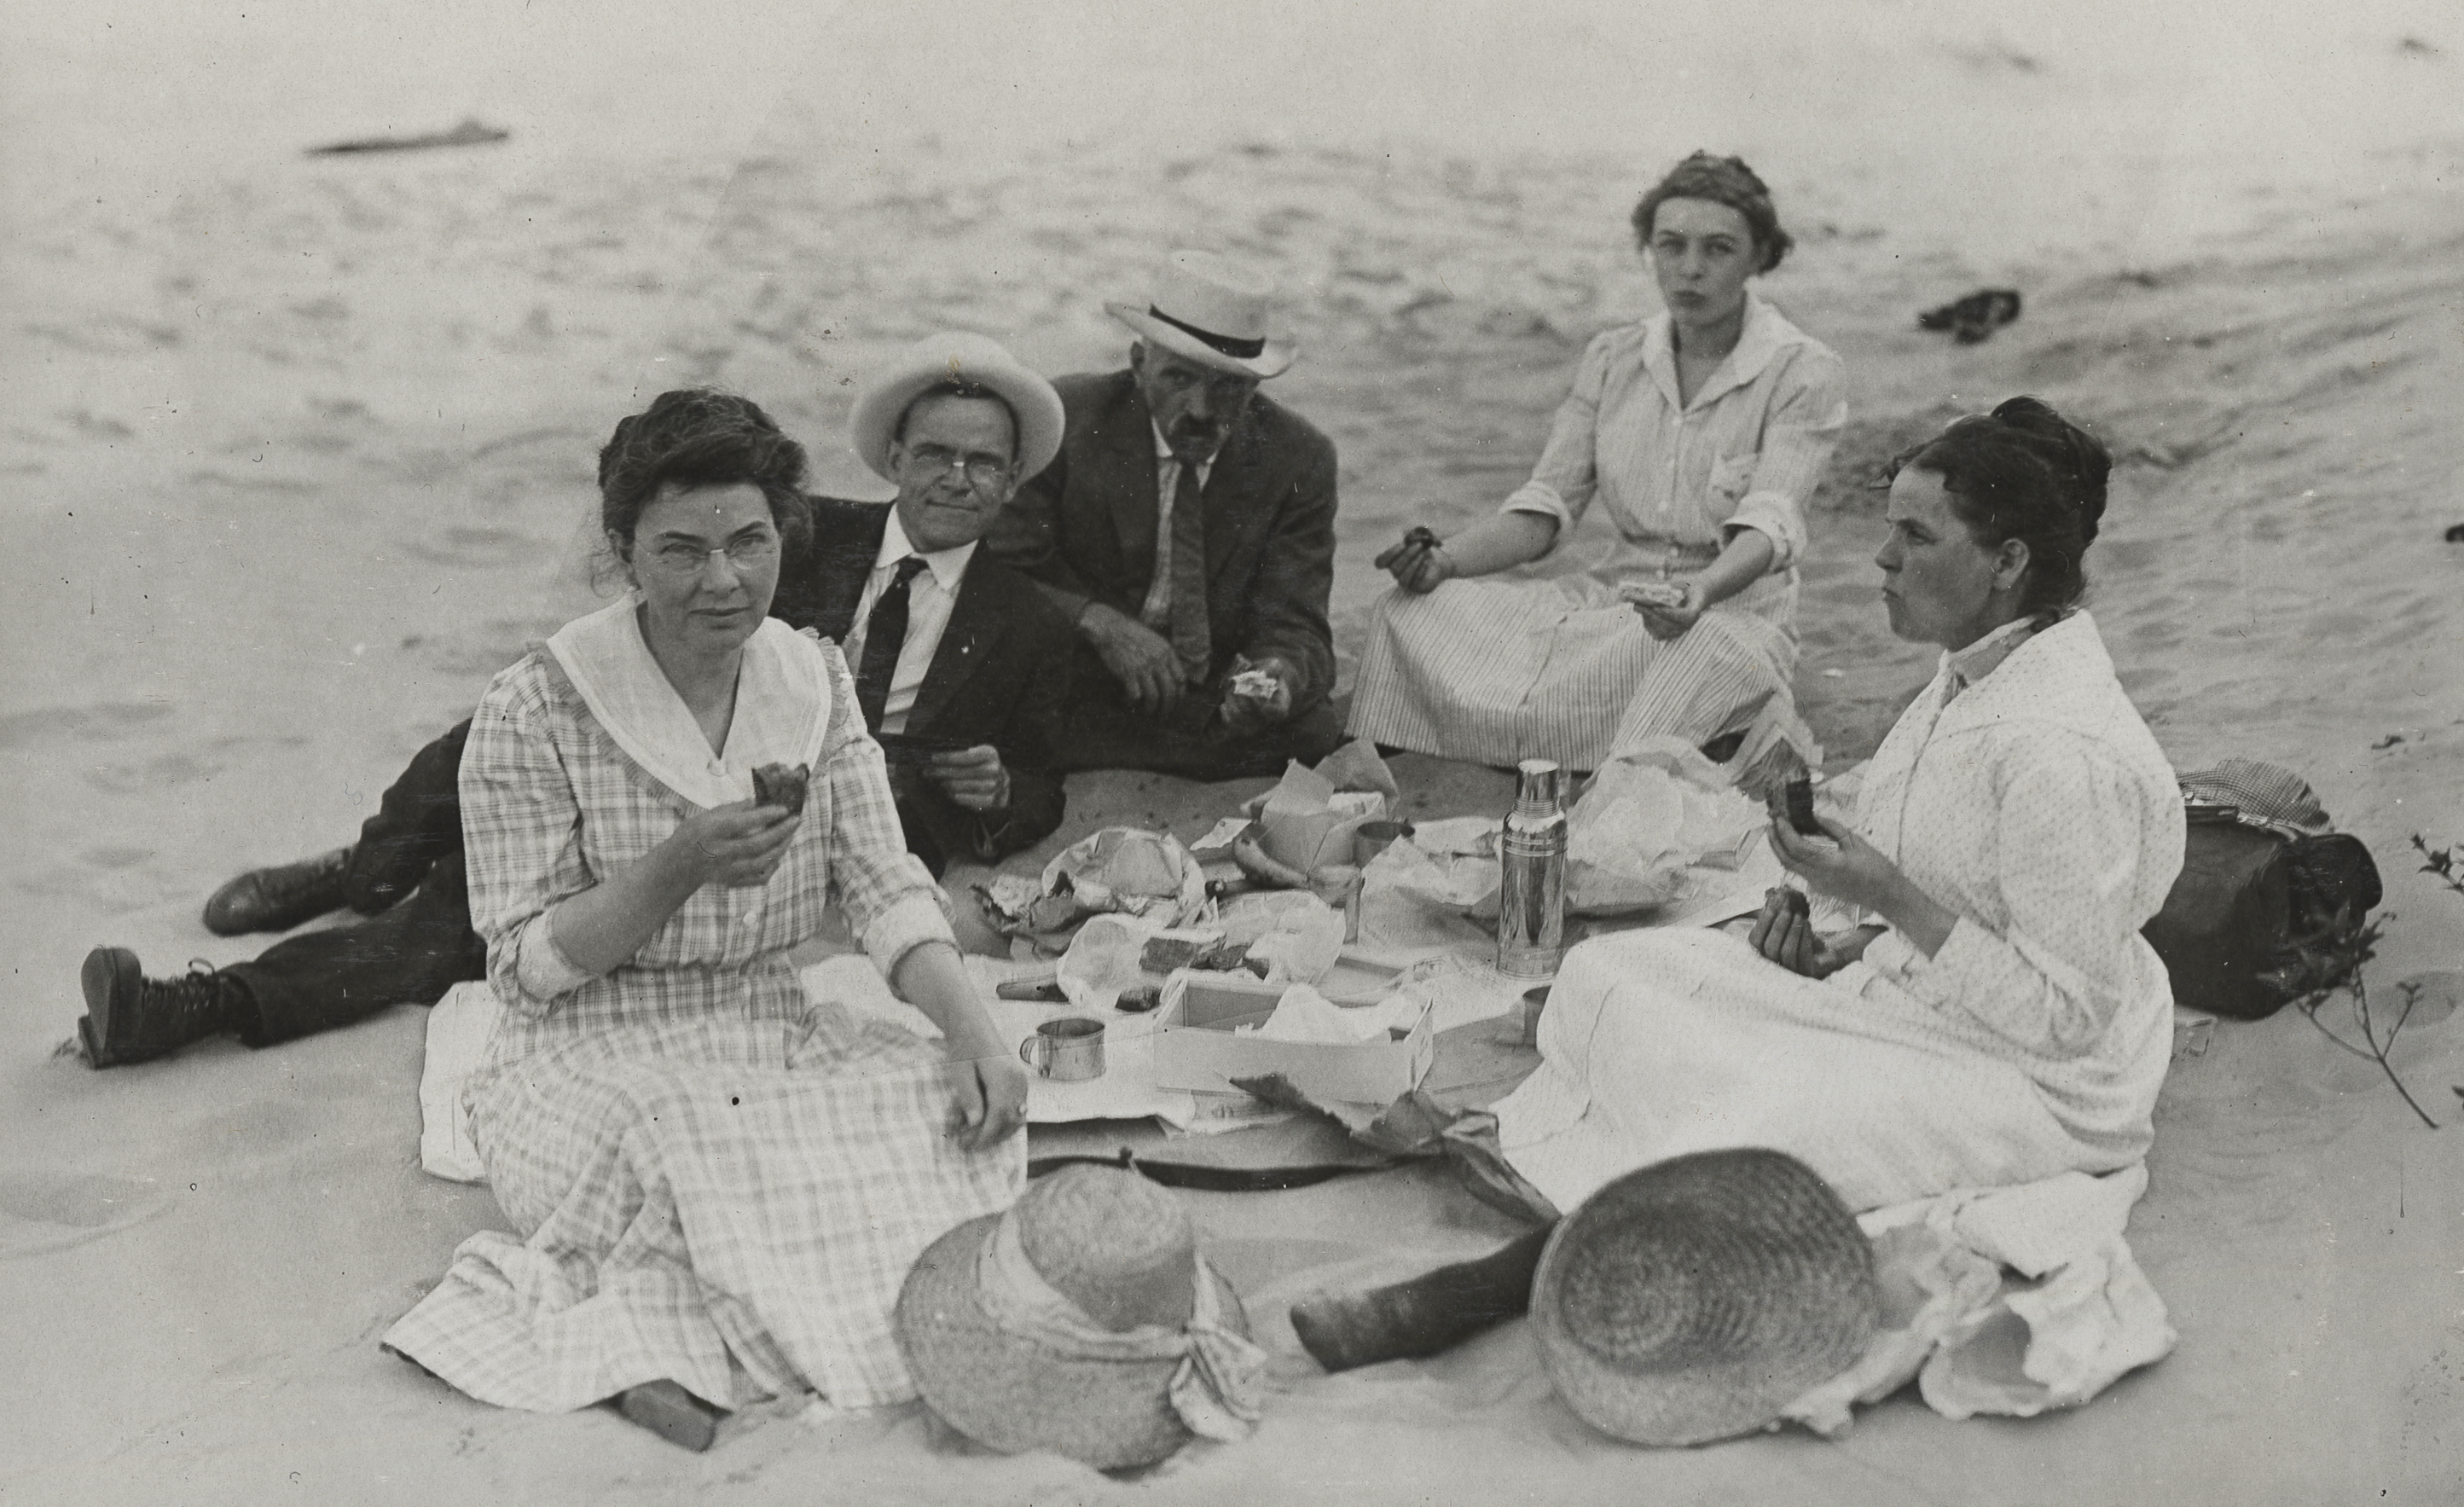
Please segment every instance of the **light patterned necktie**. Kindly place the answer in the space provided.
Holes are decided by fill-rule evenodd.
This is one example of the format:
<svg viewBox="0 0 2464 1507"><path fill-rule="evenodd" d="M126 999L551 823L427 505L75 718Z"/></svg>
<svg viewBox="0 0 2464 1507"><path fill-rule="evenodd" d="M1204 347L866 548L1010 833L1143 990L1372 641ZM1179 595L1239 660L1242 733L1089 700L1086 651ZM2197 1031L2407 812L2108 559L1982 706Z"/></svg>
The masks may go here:
<svg viewBox="0 0 2464 1507"><path fill-rule="evenodd" d="M1175 490L1171 522L1171 639L1185 684L1203 684L1211 666L1211 631L1209 626L1202 501L1197 467L1182 461Z"/></svg>

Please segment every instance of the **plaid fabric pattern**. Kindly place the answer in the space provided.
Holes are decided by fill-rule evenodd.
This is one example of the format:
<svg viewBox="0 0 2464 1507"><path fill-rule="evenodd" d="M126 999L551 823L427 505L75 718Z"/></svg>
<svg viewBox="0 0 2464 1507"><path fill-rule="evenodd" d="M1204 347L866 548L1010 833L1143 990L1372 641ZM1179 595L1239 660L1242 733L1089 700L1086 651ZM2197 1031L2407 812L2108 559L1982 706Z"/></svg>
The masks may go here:
<svg viewBox="0 0 2464 1507"><path fill-rule="evenodd" d="M740 1037L740 1063L703 1060L713 1030L636 1031L619 1052L557 1053L500 1073L473 1097L480 1141L498 1203L528 1239L483 1232L463 1243L443 1283L391 1329L385 1341L476 1399L549 1412L586 1407L637 1384L667 1377L722 1407L811 1389L848 1409L897 1403L914 1395L891 1328L891 1312L907 1271L927 1244L963 1221L1009 1207L1024 1185L1023 1137L983 1153L960 1151L942 1130L946 1105L933 1048L893 1027L832 1014L816 1016L776 1061L778 1034L742 1021L715 1033Z"/></svg>
<svg viewBox="0 0 2464 1507"><path fill-rule="evenodd" d="M467 1094L491 1185L522 1239L489 1232L465 1242L444 1282L388 1332L386 1343L477 1398L505 1406L554 1411L586 1406L641 1382L669 1377L721 1406L810 1387L849 1408L898 1401L913 1394L888 1323L899 1284L919 1251L958 1222L1007 1207L1023 1185L1023 1140L982 1153L961 1153L947 1141L936 1049L904 1033L808 1003L784 952L815 928L833 891L884 970L918 942L949 934L928 875L901 846L879 749L864 732L844 661L829 648L833 704L826 756L789 856L762 889L698 891L627 965L549 1000L523 994L514 955L551 906L655 846L691 808L625 757L539 651L496 678L476 717L461 773L474 921L490 946L492 981L509 1011Z"/></svg>
<svg viewBox="0 0 2464 1507"><path fill-rule="evenodd" d="M1555 519L1561 547L1595 503L1606 510L1616 533L1584 577L1537 582L1451 581L1424 598L1392 590L1373 608L1350 731L1398 747L1493 764L1544 756L1576 769L1597 768L1613 749L1663 733L1707 742L1774 692L1787 695L1795 664L1796 557L1805 544L1804 512L1845 421L1844 376L1838 358L1759 299L1750 299L1746 328L1725 365L1683 406L1666 317L1601 334L1591 342L1532 475L1503 507ZM1704 621L1754 620L1682 652L1652 640L1615 585L1703 570L1740 526L1762 531L1775 548L1770 573L1707 612Z"/></svg>

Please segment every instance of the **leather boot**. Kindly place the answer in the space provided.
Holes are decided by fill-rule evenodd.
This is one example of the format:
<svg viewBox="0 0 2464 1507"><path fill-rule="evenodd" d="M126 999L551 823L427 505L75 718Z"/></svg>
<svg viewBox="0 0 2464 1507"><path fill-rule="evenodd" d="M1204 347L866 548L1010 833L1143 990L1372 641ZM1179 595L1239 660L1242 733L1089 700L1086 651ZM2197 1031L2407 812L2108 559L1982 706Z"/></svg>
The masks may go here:
<svg viewBox="0 0 2464 1507"><path fill-rule="evenodd" d="M78 1022L78 1034L90 1065L99 1069L165 1056L196 1041L239 1029L253 1004L243 983L199 962L183 977L160 980L143 977L137 954L122 948L97 948L84 962L81 981L88 1013Z"/></svg>
<svg viewBox="0 0 2464 1507"><path fill-rule="evenodd" d="M345 881L353 849L345 846L303 861L246 872L219 887L206 903L202 919L208 929L218 935L287 930L345 905Z"/></svg>
<svg viewBox="0 0 2464 1507"><path fill-rule="evenodd" d="M1348 1294L1315 1293L1292 1304L1288 1317L1305 1349L1330 1373L1385 1361L1430 1356L1528 1309L1530 1284L1551 1231L1544 1229L1527 1233L1484 1257L1438 1269L1389 1286Z"/></svg>

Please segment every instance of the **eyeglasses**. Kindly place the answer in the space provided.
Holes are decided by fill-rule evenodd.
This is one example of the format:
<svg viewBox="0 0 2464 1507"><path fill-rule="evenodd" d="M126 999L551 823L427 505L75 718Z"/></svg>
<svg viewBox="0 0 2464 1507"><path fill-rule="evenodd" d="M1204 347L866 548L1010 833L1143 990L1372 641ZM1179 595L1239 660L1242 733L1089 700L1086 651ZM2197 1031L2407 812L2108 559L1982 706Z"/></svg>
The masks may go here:
<svg viewBox="0 0 2464 1507"><path fill-rule="evenodd" d="M961 471L969 484L980 488L996 487L1008 478L1013 469L1013 462L986 452L961 452L935 443L903 447L907 459L933 472Z"/></svg>
<svg viewBox="0 0 2464 1507"><path fill-rule="evenodd" d="M653 564L663 573L681 578L699 574L711 557L723 554L738 572L756 572L774 563L780 554L781 540L775 535L741 537L719 546L706 547L678 540L665 541L648 553Z"/></svg>

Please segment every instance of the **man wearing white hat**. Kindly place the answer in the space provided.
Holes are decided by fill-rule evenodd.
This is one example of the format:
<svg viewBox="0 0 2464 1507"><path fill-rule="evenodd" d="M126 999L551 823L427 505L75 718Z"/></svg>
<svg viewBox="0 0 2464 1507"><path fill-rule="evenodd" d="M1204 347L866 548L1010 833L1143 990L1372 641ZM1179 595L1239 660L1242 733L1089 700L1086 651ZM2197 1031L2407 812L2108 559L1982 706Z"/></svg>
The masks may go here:
<svg viewBox="0 0 2464 1507"><path fill-rule="evenodd" d="M1314 760L1342 742L1341 721L1325 703L1335 675L1328 611L1335 540L1336 460L1331 440L1257 389L1292 363L1294 347L1270 333L1271 288L1264 278L1211 252L1181 251L1171 255L1148 301L1105 306L1136 335L1126 370L1059 379L1067 420L1059 458L1021 489L986 540L994 552L1036 579L1075 625L1081 647L1071 693L1067 768L1141 767L1207 780L1279 770L1287 756Z"/></svg>
<svg viewBox="0 0 2464 1507"><path fill-rule="evenodd" d="M852 443L869 467L901 488L891 506L813 497L812 543L784 561L771 615L842 644L867 722L886 750L907 844L938 875L951 859L991 861L1039 841L1060 822L1064 795L1053 754L1071 652L1069 627L1032 583L975 547L1021 477L1047 464L1059 448L1064 413L1052 385L983 336L945 332L909 348L869 380L851 417ZM92 1066L104 1067L164 1056L213 1035L233 1034L259 1047L347 1025L391 1003L431 1004L455 983L484 977L485 955L463 893L458 775L467 720L417 754L352 847L238 876L209 900L205 924L219 934L286 929L347 905L373 920L291 937L252 961L169 979L148 979L128 949L97 948L83 970ZM744 426L775 435L778 427L757 405L726 395L684 391L662 396L650 412L718 405L741 412Z"/></svg>

